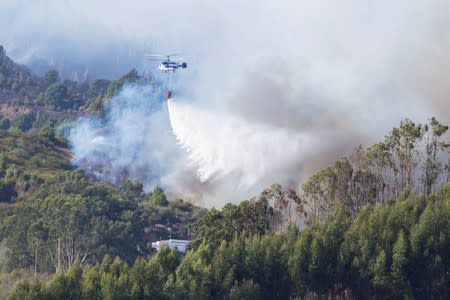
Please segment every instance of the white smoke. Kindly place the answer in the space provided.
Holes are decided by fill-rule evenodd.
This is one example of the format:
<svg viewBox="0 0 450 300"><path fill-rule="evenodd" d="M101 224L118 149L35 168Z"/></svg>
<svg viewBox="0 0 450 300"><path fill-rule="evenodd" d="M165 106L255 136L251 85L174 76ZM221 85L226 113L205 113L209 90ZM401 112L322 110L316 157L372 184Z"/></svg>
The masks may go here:
<svg viewBox="0 0 450 300"><path fill-rule="evenodd" d="M84 118L78 121L70 132L69 139L74 152L73 162L86 169L97 177L106 180L117 183L128 177L145 182L147 188L160 184L167 172L171 172L171 168L179 157L179 153L168 120L166 107L161 102L161 94L151 86L126 85L120 93L106 104L104 116Z"/></svg>

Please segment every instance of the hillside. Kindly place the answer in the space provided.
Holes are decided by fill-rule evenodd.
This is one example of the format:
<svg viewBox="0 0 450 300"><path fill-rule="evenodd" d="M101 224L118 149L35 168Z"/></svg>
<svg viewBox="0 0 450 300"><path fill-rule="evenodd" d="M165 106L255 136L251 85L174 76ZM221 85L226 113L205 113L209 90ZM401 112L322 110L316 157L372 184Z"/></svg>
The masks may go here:
<svg viewBox="0 0 450 300"><path fill-rule="evenodd" d="M146 83L151 81L156 84L151 78L145 78L139 75L134 69L116 80L96 79L80 81L63 80L55 70L50 69L41 77L36 76L25 66L19 65L9 58L4 47L0 45L0 129L6 129L14 128L23 131L37 131L46 125L56 129L65 119L77 117L81 115L103 110L103 103L116 94L125 83Z"/></svg>
<svg viewBox="0 0 450 300"><path fill-rule="evenodd" d="M0 129L0 168L1 182L3 193L1 193L1 202L9 202L14 201L16 197L21 197L34 192L46 180L50 179L60 172L75 169L70 163L70 153L64 141L49 138L35 134L23 134L19 132L9 133Z"/></svg>
<svg viewBox="0 0 450 300"><path fill-rule="evenodd" d="M1 217L0 236L0 262L3 275L0 284L0 295L4 295L11 287L11 281L17 280L14 274L8 272L16 270L26 275L28 269L35 265L35 271L43 274L55 272L54 249L59 239L65 252L61 260L61 268L70 268L76 261L91 264L99 263L105 255L119 256L131 262L139 255L148 255L152 253L151 242L161 238L168 238L170 233L175 238L189 238L190 226L204 214L205 210L179 199L167 199L161 188L156 188L151 192L144 192L140 183L126 180L121 187L94 181L70 163L71 154L64 140L56 138L42 130L40 134L0 131L0 213ZM39 253L39 260L34 253Z"/></svg>
<svg viewBox="0 0 450 300"><path fill-rule="evenodd" d="M46 280L29 280L17 284L7 299L21 299L39 294L43 299L206 299L315 299L320 298L343 299L363 299L367 298L388 299L414 298L421 299L445 299L449 294L450 248L450 184L443 186L427 200L424 196L407 195L386 206L366 207L360 211L354 222L350 222L349 215L345 210L339 208L325 218L312 220L301 232L292 222L286 229L277 232L269 231L267 224L267 199L263 196L256 200L242 202L239 206L229 205L220 212L212 210L203 219L204 231L197 236L199 243L184 256L166 247L147 259L139 258L130 264L119 258L105 257L101 264L88 266L77 265ZM222 236L217 244L215 232ZM232 224L247 224L239 229Z"/></svg>
<svg viewBox="0 0 450 300"><path fill-rule="evenodd" d="M33 75L27 67L14 63L6 54L4 47L0 45L0 103L8 103L14 100L15 101L26 103L31 101L31 99L36 99L45 89L45 84L43 80Z"/></svg>

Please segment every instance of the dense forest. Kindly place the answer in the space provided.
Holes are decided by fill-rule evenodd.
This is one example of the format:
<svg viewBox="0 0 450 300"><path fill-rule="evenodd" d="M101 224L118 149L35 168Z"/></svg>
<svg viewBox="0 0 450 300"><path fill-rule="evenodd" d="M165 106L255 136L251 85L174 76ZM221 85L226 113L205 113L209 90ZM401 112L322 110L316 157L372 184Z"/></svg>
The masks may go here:
<svg viewBox="0 0 450 300"><path fill-rule="evenodd" d="M448 126L433 117L423 124L406 119L388 133L384 140L368 147L358 146L350 153L311 175L300 187L286 188L275 183L253 198L208 211L180 199L168 199L161 188L157 187L146 193L141 183L127 179L118 185L97 181L70 163L71 153L59 127L64 121L82 114L101 113L105 102L116 94L124 84L159 84L133 70L117 80L88 80L81 82L61 80L57 72L50 70L42 77L34 76L26 67L15 64L0 46L0 297L11 299L304 299L424 298L449 299L450 295L450 149ZM151 241L168 238L170 233L172 237L192 240L186 254L164 247L156 253L151 247Z"/></svg>
<svg viewBox="0 0 450 300"><path fill-rule="evenodd" d="M383 206L364 206L353 221L344 209L338 208L324 218L312 218L301 231L293 222L281 231L270 230L270 210L267 198L261 196L257 199L243 202L239 205L228 205L221 211L210 211L197 225L196 242L185 256L165 247L156 254L147 258L140 257L130 264L118 257L114 258L107 256L98 264L85 266L79 263L57 274L46 282L41 280L31 280L20 282L9 295L9 299L220 299L267 299L316 298L320 295L339 299L384 298L435 298L446 299L449 295L449 265L450 185L446 184L428 198L423 195L418 196L413 193L405 193L398 199Z"/></svg>

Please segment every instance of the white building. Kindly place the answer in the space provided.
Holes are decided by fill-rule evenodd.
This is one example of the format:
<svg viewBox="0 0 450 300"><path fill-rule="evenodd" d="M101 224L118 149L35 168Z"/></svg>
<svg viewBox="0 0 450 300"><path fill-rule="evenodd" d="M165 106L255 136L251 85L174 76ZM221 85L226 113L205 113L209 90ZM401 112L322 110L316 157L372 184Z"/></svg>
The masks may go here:
<svg viewBox="0 0 450 300"><path fill-rule="evenodd" d="M163 246L161 245L166 245L171 249L177 249L177 251L182 252L186 252L187 245L188 245L190 241L188 240L184 240L171 239L167 240L159 240L161 241L152 242L152 248L156 249L158 251L161 249L159 248Z"/></svg>

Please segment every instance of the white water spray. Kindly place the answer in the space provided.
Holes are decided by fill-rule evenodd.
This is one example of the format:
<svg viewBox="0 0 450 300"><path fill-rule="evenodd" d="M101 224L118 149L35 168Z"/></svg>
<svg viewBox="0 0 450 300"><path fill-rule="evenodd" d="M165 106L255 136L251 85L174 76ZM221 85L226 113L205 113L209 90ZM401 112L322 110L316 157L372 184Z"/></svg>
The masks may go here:
<svg viewBox="0 0 450 300"><path fill-rule="evenodd" d="M314 147L311 137L286 128L280 128L260 123L250 122L230 114L198 108L190 104L168 99L168 108L171 125L179 145L187 151L191 167L195 168L197 175L202 182L212 182L231 177L238 186L229 186L230 189L250 190L256 186L261 187L277 182L285 183L292 178L292 173L285 171L299 166L295 162L303 161L311 152Z"/></svg>

